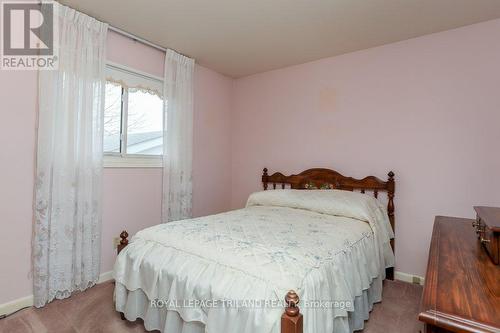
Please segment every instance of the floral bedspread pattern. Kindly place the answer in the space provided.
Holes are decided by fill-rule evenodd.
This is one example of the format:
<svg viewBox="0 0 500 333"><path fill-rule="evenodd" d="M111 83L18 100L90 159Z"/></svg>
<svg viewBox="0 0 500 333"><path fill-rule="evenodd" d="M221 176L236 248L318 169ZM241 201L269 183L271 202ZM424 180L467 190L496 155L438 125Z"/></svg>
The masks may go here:
<svg viewBox="0 0 500 333"><path fill-rule="evenodd" d="M114 273L116 281L131 291L141 289L150 299L175 300L235 300L240 301L281 300L289 289L297 290L303 301L352 301L370 287L374 280L381 284L385 267L393 264L394 259L388 243L392 234L385 210L376 200L364 195L341 191L305 191L278 190L255 193L250 197L246 208L221 214L163 224L145 229L136 234L117 260ZM201 307L171 307L186 321L200 321L206 324L206 332L279 332L282 308L209 308ZM348 308L301 308L304 317L304 332L345 332L349 331L348 320L334 320L347 317L347 312L355 309Z"/></svg>

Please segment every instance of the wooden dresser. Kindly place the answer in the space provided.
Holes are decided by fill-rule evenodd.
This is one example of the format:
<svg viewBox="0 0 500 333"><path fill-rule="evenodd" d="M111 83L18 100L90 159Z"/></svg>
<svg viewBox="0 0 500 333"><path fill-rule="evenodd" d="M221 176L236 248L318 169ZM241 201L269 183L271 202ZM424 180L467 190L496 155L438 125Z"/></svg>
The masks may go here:
<svg viewBox="0 0 500 333"><path fill-rule="evenodd" d="M500 267L492 262L478 240L474 229L472 225L475 220L467 219L437 216L435 221L430 250L427 271L420 312L419 320L425 323L425 333L460 332L473 332L478 333L493 332L500 333Z"/></svg>

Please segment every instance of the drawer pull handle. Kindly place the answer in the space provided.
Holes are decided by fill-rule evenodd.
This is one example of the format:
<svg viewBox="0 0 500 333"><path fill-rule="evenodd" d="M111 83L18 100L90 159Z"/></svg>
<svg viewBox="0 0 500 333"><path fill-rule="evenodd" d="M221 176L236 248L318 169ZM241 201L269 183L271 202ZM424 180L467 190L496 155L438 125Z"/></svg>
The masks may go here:
<svg viewBox="0 0 500 333"><path fill-rule="evenodd" d="M484 244L485 243L490 243L490 240L488 239L484 239L486 238L481 237L480 241Z"/></svg>

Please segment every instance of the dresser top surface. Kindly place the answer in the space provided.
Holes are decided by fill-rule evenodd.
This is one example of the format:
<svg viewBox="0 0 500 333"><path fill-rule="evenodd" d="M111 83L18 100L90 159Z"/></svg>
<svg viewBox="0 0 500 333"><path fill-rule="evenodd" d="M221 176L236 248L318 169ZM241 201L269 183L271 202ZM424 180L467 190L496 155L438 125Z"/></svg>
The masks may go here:
<svg viewBox="0 0 500 333"><path fill-rule="evenodd" d="M486 224L495 232L500 232L500 207L475 206L474 208L476 212L481 218L485 224Z"/></svg>
<svg viewBox="0 0 500 333"><path fill-rule="evenodd" d="M435 221L430 250L429 259L419 319L424 322L457 332L500 332L500 266L492 263L478 241L472 224L473 220L467 219L437 216Z"/></svg>

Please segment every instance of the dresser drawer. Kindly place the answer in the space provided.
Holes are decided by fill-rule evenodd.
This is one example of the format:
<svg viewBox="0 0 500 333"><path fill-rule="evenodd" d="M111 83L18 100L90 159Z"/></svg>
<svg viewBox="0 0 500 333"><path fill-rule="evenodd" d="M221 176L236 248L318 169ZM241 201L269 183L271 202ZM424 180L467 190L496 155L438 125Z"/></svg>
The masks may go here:
<svg viewBox="0 0 500 333"><path fill-rule="evenodd" d="M500 207L495 207L475 206L474 208L477 214L476 220L472 223L475 228L477 236L482 246L481 246L488 255L494 264L499 265L500 263Z"/></svg>
<svg viewBox="0 0 500 333"><path fill-rule="evenodd" d="M498 265L500 257L499 246L499 239L495 234L488 226L483 223L479 218L477 222L479 225L477 233L480 241L486 250L486 251L494 263Z"/></svg>

